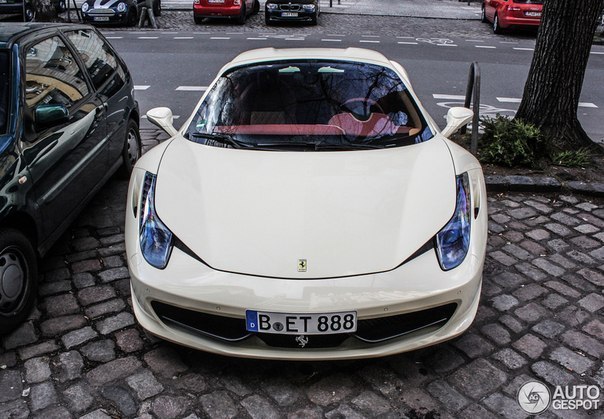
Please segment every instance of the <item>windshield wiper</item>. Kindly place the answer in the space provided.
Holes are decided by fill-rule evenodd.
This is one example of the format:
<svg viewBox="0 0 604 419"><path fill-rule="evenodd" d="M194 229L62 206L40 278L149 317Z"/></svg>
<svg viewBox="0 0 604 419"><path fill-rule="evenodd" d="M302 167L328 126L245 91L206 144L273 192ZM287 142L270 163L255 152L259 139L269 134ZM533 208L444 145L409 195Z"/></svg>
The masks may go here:
<svg viewBox="0 0 604 419"><path fill-rule="evenodd" d="M383 145L372 144L368 143L361 143L345 142L337 143L318 141L289 141L285 142L280 142L260 143L256 145L267 148L309 148L315 151L324 150L341 150L364 149L380 149L384 147Z"/></svg>
<svg viewBox="0 0 604 419"><path fill-rule="evenodd" d="M253 145L239 141L235 140L232 136L224 134L212 133L204 133L194 132L189 135L194 138L199 138L209 140L204 143L206 144L216 146L213 142L229 146L233 148L245 148L252 147Z"/></svg>

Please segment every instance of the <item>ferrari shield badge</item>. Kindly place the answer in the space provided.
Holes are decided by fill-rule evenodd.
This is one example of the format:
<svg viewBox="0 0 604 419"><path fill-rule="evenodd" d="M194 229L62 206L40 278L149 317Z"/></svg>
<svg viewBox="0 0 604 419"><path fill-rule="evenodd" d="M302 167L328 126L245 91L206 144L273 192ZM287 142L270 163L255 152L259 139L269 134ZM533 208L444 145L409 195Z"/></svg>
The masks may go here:
<svg viewBox="0 0 604 419"><path fill-rule="evenodd" d="M305 259L298 259L297 268L299 273L300 272L306 272L307 270L307 260Z"/></svg>

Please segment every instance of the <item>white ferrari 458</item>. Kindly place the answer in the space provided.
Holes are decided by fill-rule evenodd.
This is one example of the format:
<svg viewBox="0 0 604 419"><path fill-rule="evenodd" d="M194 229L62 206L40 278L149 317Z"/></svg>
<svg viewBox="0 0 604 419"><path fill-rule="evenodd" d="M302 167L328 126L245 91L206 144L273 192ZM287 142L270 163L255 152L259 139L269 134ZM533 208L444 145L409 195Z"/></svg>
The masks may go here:
<svg viewBox="0 0 604 419"><path fill-rule="evenodd" d="M140 324L152 334L176 343L224 355L277 359L344 359L383 356L432 345L457 336L470 326L478 308L487 238L487 203L483 173L476 158L446 138L470 120L473 112L464 108L450 108L443 132L421 105L402 66L376 52L363 49L263 49L244 52L223 67L180 130L173 128L171 110L159 107L148 112L149 119L172 136L145 154L137 163L129 184L126 217L126 247L131 278L133 310Z"/></svg>

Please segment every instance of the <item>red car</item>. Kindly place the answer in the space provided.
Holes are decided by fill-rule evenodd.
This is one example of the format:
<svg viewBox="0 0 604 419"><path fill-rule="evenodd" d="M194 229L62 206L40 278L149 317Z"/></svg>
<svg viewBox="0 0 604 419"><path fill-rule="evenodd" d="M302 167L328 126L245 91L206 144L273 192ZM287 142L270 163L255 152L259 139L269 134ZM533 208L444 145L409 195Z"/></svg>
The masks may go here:
<svg viewBox="0 0 604 419"><path fill-rule="evenodd" d="M482 22L492 22L494 33L500 33L504 29L515 26L537 26L540 24L543 5L543 0L483 0L482 7Z"/></svg>
<svg viewBox="0 0 604 419"><path fill-rule="evenodd" d="M258 13L260 7L259 0L194 0L193 9L194 20L196 24L202 23L202 18L226 18L235 19L240 24L244 24L247 17L252 14Z"/></svg>

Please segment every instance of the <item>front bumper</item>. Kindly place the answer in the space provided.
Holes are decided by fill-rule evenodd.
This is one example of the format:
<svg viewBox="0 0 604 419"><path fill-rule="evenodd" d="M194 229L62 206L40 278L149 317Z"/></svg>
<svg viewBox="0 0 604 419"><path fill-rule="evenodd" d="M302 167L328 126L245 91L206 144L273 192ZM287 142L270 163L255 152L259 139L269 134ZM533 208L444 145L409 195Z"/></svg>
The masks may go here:
<svg viewBox="0 0 604 419"><path fill-rule="evenodd" d="M317 16L316 11L312 12L306 12L301 9L296 11L277 10L273 11L265 10L265 14L268 20L278 22L294 21L297 22L307 22L315 20ZM295 14L295 16L287 15L288 13Z"/></svg>
<svg viewBox="0 0 604 419"><path fill-rule="evenodd" d="M323 359L348 359L384 356L425 347L453 338L467 329L474 319L480 298L483 258L477 255L468 255L460 267L445 273L439 268L434 251L431 250L393 271L377 274L325 280L287 280L249 276L215 271L174 247L168 266L163 271L150 267L138 252L128 252L134 312L140 324L150 332L166 340L187 346L223 355L256 358L300 360ZM454 310L447 321L410 330L400 336L371 343L352 336L344 336L335 346L298 348L293 345L285 348L280 342L276 345L254 334L241 339L232 337L230 329L213 337L204 327L170 321L165 314L167 306L199 313L201 318L221 318L225 323L243 321L246 309L273 312L296 313L325 313L343 311L356 311L359 323L431 309L438 310L453 306ZM127 248L133 248L133 241L127 240ZM308 338L312 342L316 337L312 335ZM296 336L290 335L292 343Z"/></svg>
<svg viewBox="0 0 604 419"><path fill-rule="evenodd" d="M541 21L541 17L521 17L502 15L500 18L500 27L505 28L516 26L539 26Z"/></svg>
<svg viewBox="0 0 604 419"><path fill-rule="evenodd" d="M104 24L123 24L127 23L130 11L131 10L127 9L123 12L118 12L112 9L90 9L85 13L83 13L83 19L85 23Z"/></svg>

